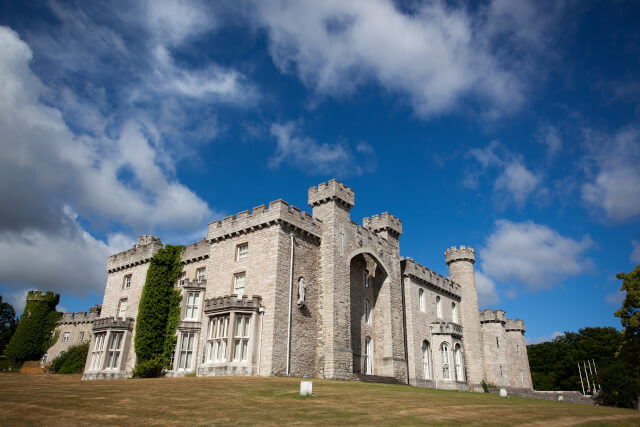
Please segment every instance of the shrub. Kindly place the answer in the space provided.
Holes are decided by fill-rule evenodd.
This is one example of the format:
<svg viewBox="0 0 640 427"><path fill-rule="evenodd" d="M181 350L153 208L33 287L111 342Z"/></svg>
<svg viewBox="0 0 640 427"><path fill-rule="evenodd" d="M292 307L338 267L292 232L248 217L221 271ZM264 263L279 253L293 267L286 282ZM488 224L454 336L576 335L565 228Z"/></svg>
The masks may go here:
<svg viewBox="0 0 640 427"><path fill-rule="evenodd" d="M489 390L487 382L483 379L481 382L481 385L485 393L489 393Z"/></svg>
<svg viewBox="0 0 640 427"><path fill-rule="evenodd" d="M65 353L61 354L53 360L49 366L50 371L57 374L67 374L82 373L87 357L89 346L89 342L86 343L70 347Z"/></svg>
<svg viewBox="0 0 640 427"><path fill-rule="evenodd" d="M631 375L629 375L630 367L620 361L599 370L597 380L602 390L593 397L596 403L600 405L623 407L624 408L637 408L638 397L640 390L638 380Z"/></svg>
<svg viewBox="0 0 640 427"><path fill-rule="evenodd" d="M175 335L180 313L180 297L174 286L183 267L181 257L183 246L175 246L167 245L155 254L150 263L141 297L137 319L135 336L136 368L137 376L142 377L159 376L163 367L168 366L171 355L175 347Z"/></svg>

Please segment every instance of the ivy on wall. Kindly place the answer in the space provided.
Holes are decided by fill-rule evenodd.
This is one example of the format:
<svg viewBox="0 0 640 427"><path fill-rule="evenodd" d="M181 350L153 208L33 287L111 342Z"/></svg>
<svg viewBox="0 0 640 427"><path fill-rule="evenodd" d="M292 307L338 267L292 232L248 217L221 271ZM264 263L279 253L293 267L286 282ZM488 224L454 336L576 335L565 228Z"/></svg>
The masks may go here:
<svg viewBox="0 0 640 427"><path fill-rule="evenodd" d="M57 335L52 336L52 332L56 326L58 320L63 315L55 310L60 298L59 294L51 292L29 291L26 300L26 305L15 332L6 348L6 355L13 363L21 363L25 361L32 361L39 360L50 346L56 341Z"/></svg>
<svg viewBox="0 0 640 427"><path fill-rule="evenodd" d="M180 304L181 298L179 292L173 288L183 267L181 257L184 246L167 245L155 254L151 260L139 305L136 327L135 339L136 365L134 375L141 377L154 377L159 376L163 368L168 367L170 357L175 347L176 340L175 335L180 314Z"/></svg>

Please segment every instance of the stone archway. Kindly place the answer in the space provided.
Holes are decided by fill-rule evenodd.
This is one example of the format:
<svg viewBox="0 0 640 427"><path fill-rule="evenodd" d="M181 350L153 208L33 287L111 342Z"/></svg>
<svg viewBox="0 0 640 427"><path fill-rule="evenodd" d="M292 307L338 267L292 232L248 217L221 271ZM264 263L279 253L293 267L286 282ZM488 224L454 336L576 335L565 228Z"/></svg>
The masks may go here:
<svg viewBox="0 0 640 427"><path fill-rule="evenodd" d="M384 356L389 353L392 344L390 341L391 331L390 314L388 308L390 288L388 284L389 276L385 268L375 256L368 252L361 252L354 255L349 262L350 268L350 306L351 346L353 354L353 373L383 376L393 376L393 369ZM368 348L366 340L370 340Z"/></svg>

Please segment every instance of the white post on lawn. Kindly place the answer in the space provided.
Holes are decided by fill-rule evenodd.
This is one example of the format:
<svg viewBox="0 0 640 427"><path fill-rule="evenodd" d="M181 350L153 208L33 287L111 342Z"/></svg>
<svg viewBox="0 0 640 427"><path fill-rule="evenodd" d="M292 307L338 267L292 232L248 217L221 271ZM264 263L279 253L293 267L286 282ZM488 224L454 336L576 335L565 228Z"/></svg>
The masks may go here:
<svg viewBox="0 0 640 427"><path fill-rule="evenodd" d="M300 388L300 396L312 396L312 381L301 381Z"/></svg>

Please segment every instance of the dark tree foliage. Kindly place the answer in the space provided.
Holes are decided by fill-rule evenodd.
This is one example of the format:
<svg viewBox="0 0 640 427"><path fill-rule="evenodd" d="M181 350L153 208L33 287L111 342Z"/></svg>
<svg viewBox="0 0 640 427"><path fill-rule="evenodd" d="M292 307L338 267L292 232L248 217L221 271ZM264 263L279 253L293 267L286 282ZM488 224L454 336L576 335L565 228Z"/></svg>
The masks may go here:
<svg viewBox="0 0 640 427"><path fill-rule="evenodd" d="M534 389L539 390L568 390L582 391L578 367L578 363L588 360L594 360L598 370L604 369L615 362L615 357L622 342L622 334L613 327L592 327L581 329L577 333L567 332L562 336L557 337L553 341L527 346L528 354ZM585 381L585 391L587 386Z"/></svg>
<svg viewBox="0 0 640 427"><path fill-rule="evenodd" d="M89 342L88 342L70 347L67 351L61 354L52 361L49 368L50 371L57 374L69 374L82 373L84 368L87 357L89 346Z"/></svg>
<svg viewBox="0 0 640 427"><path fill-rule="evenodd" d="M16 318L16 314L14 309L9 303L3 302L1 294L0 296L0 354L4 354L5 348L9 342L15 331L18 323L18 319Z"/></svg>
<svg viewBox="0 0 640 427"><path fill-rule="evenodd" d="M620 360L628 365L629 372L636 380L640 379L640 265L638 265L633 272L627 274L623 273L617 274L617 278L623 280L621 288L626 294L621 308L614 315L619 318L624 329L624 342L620 352Z"/></svg>
<svg viewBox="0 0 640 427"><path fill-rule="evenodd" d="M30 291L27 296L25 310L9 343L6 350L6 354L11 361L15 363L20 363L27 361L39 360L52 344L51 334L62 314L54 310L59 301L60 296L51 292L47 292L43 294L39 291Z"/></svg>
<svg viewBox="0 0 640 427"><path fill-rule="evenodd" d="M639 381L630 374L630 366L626 363L621 361L617 361L613 364L600 370L598 377L598 383L601 388L600 392L594 397L596 403L600 405L624 407L625 408L637 408L638 396L640 392Z"/></svg>
<svg viewBox="0 0 640 427"><path fill-rule="evenodd" d="M175 347L175 329L178 323L170 321L175 315L176 306L179 314L180 297L174 286L182 269L181 254L184 246L175 246L167 245L155 254L150 263L140 302L136 325L135 346L137 360L135 375L142 377L151 377L159 375L163 367L167 366L171 353L165 350L171 345L170 341ZM168 330L175 324L172 330Z"/></svg>

